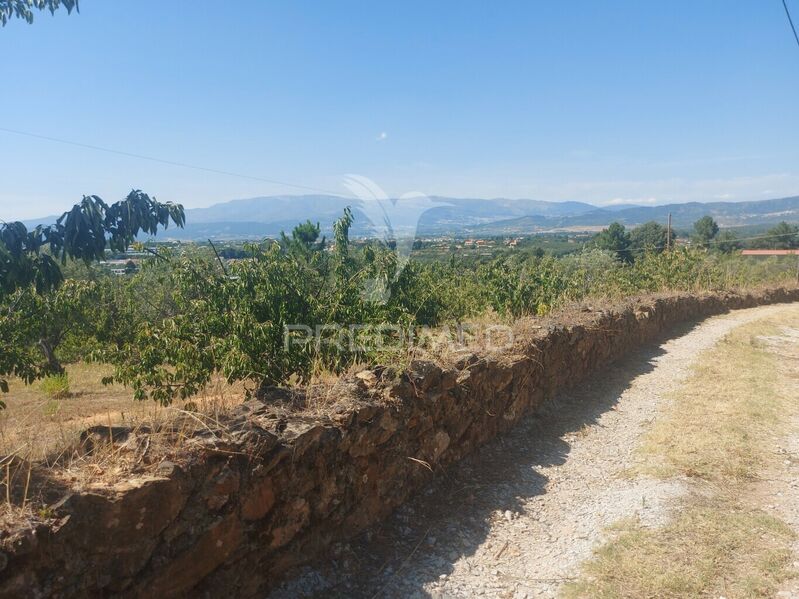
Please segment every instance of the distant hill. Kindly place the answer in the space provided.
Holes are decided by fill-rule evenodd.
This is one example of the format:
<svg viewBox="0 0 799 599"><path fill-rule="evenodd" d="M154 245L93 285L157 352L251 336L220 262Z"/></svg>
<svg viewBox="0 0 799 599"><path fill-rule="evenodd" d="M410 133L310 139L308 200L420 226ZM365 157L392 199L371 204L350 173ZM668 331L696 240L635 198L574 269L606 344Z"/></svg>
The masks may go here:
<svg viewBox="0 0 799 599"><path fill-rule="evenodd" d="M665 221L671 212L673 225L680 227L690 226L701 217L709 214L722 226L726 227L775 223L782 220L791 221L799 220L799 196L785 198L743 202L718 202L702 203L696 202L647 207L641 206L618 210L610 214L607 210L601 209L564 219L568 226L585 225L598 225L607 224L608 217L625 224L638 224L651 220Z"/></svg>
<svg viewBox="0 0 799 599"><path fill-rule="evenodd" d="M696 202L655 206L638 206L612 209L600 208L579 214L555 218L530 215L516 218L499 220L468 229L471 234L488 235L519 234L547 230L588 230L606 226L613 221L617 221L628 226L633 226L654 220L662 223L666 222L671 212L674 228L690 228L697 219L709 214L723 227L736 227L774 224L781 221L799 222L799 196L759 201L735 202L716 202L704 203Z"/></svg>
<svg viewBox="0 0 799 599"><path fill-rule="evenodd" d="M206 207L186 210L186 226L183 230L171 228L165 232L165 238L189 240L220 239L258 239L278 236L282 230L288 232L298 223L307 220L320 223L323 233L328 236L332 235L332 225L343 213L345 207L351 206L354 216L352 236L371 236L379 233L374 225L382 228L384 216L380 210L373 214L376 205L366 206L359 199L325 195L301 195L260 197L234 200ZM530 214L540 214L550 218L560 218L582 214L597 210L596 206L581 202L551 202L536 200L453 198L433 196L429 198L399 200L389 217L391 227L397 235L458 235L468 226L476 226L502 219L509 219Z"/></svg>
<svg viewBox="0 0 799 599"><path fill-rule="evenodd" d="M799 196L761 201L670 204L661 206L617 206L601 208L584 202L553 202L524 199L493 199L437 197L403 200L391 208L388 220L396 234L403 235L503 235L526 234L554 229L589 230L605 226L616 220L630 227L653 219L664 223L671 212L673 225L678 228L690 227L701 216L710 214L724 227L772 224L782 220L799 222ZM297 223L306 221L319 222L326 236L332 234L332 223L341 216L345 207L351 206L355 217L352 234L356 236L369 236L384 230L385 214L373 205L365 205L357 199L328 195L300 195L247 198L218 203L206 208L186 209L186 229L169 228L161 237L167 239L200 240L207 239L257 239L277 236L282 231L290 231ZM25 222L29 226L55 222L56 216Z"/></svg>

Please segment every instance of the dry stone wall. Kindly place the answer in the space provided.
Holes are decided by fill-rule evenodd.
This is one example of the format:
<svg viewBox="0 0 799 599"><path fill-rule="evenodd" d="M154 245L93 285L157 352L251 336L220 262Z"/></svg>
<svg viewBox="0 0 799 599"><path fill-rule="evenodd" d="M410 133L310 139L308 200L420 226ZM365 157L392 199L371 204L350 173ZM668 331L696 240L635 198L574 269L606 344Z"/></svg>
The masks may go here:
<svg viewBox="0 0 799 599"><path fill-rule="evenodd" d="M39 597L243 597L260 595L291 568L322 556L331 544L353 536L383 518L426 483L437 469L453 463L509 428L551 396L646 343L663 336L679 325L732 309L799 300L799 289L777 289L745 294L684 295L636 300L612 310L584 313L569 322L547 321L524 336L513 351L495 355L466 355L451 369L429 362L414 362L409 371L398 377L380 369L341 381L365 397L382 398L361 401L320 420L287 415L266 402L251 400L235 410L224 443L213 436L198 439L197 448L174 462L163 462L155 474L97 491L68 492L51 509L53 517L45 523L0 531L0 598Z"/></svg>

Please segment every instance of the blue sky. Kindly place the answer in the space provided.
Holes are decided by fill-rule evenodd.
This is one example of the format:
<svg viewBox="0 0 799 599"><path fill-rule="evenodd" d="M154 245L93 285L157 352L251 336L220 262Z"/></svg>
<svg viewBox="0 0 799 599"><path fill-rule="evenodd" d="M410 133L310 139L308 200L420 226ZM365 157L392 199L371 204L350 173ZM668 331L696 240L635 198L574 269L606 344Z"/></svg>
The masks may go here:
<svg viewBox="0 0 799 599"><path fill-rule="evenodd" d="M720 0L524 2L416 1L239 1L81 0L81 14L39 14L33 25L14 20L0 31L4 89L0 97L0 127L347 194L341 177L351 173L369 177L393 196L413 191L439 195L646 203L757 199L799 194L799 54L779 0L736 2ZM0 131L0 219L26 218L59 212L91 192L113 201L134 187L190 207L257 195L304 193L301 189L116 155ZM789 2L799 19L799 0Z"/></svg>

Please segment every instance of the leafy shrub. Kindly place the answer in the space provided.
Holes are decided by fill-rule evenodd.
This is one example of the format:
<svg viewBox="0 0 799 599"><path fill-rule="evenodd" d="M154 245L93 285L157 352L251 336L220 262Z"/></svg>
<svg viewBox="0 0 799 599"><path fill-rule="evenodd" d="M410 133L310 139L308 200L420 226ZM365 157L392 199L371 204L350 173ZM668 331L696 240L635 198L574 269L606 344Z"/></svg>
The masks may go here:
<svg viewBox="0 0 799 599"><path fill-rule="evenodd" d="M768 282L784 282L795 277L795 261L776 259L753 261L700 248L656 249L621 261L617 251L595 248L561 257L515 252L469 260L453 254L449 259L425 262L411 260L404 264L390 246L376 242L351 246L348 236L353 216L349 211L335 224L333 246L320 237L320 227L306 222L281 239L247 246L235 261L224 263L210 247L181 249L173 256L159 248L161 259L149 261L134 275L68 283L47 296L16 295L0 322L0 340L20 340L5 346L30 353L23 362L36 363L41 335L46 332L62 358L91 356L116 367L106 382L119 382L131 386L137 399L151 398L163 403L190 398L219 374L229 382L245 380L256 387L306 381L319 369L341 372L356 363L397 362L407 357L390 342L398 338L397 328L452 326L489 313L506 321L544 314L568 302L596 296L619 297L649 292L717 290ZM318 327L342 326L349 336L342 345L318 336ZM38 372L17 371L18 376L32 380ZM30 313L38 314L36 321L25 317Z"/></svg>
<svg viewBox="0 0 799 599"><path fill-rule="evenodd" d="M63 399L70 396L70 388L68 376L66 372L64 373L49 375L42 379L39 384L41 391L47 395L51 399Z"/></svg>

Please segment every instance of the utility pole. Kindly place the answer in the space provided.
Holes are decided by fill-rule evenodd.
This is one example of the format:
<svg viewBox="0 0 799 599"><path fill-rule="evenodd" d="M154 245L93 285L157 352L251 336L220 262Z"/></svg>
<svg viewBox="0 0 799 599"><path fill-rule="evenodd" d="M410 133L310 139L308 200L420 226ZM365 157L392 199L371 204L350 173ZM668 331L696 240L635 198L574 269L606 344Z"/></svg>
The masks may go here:
<svg viewBox="0 0 799 599"><path fill-rule="evenodd" d="M672 215L670 212L668 215L667 233L666 246L668 252L671 248L671 239L672 219Z"/></svg>

